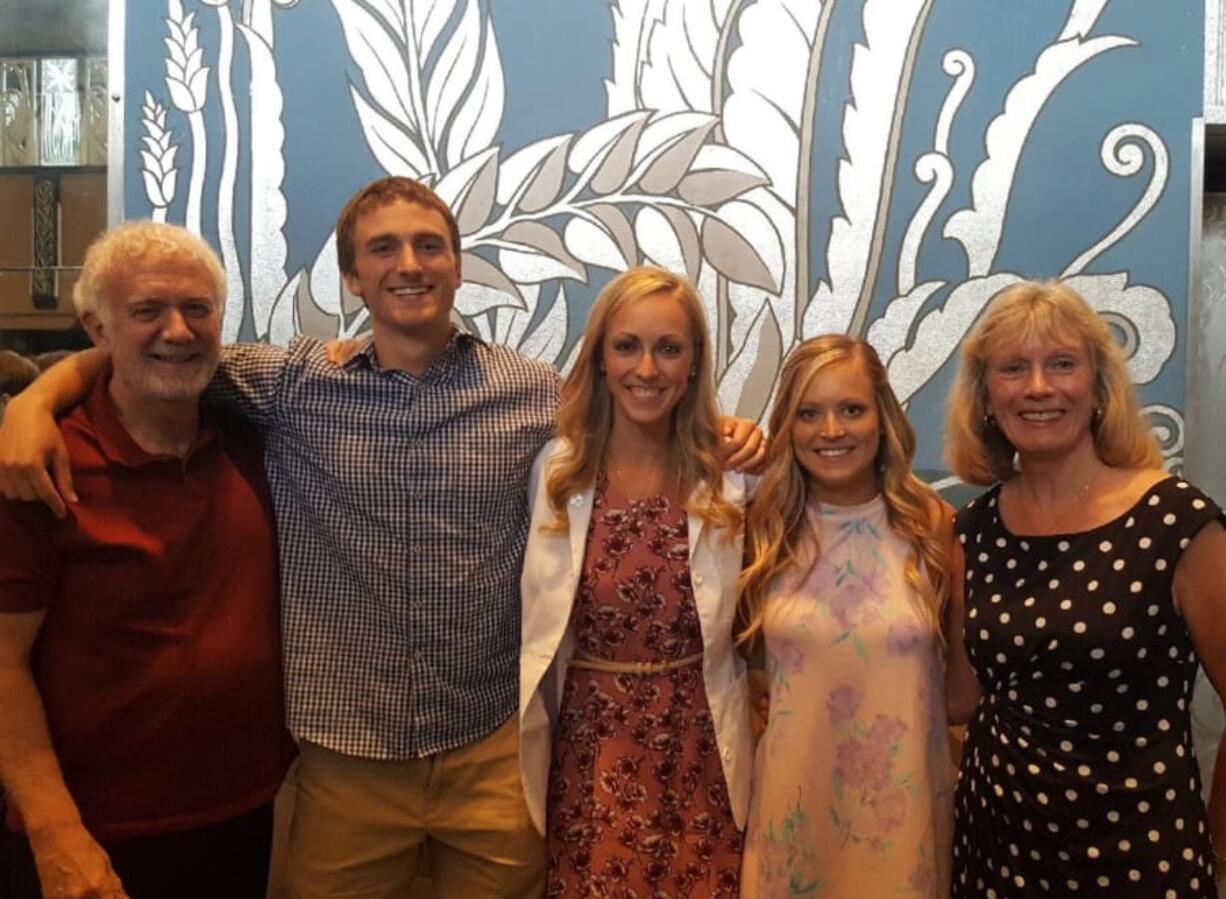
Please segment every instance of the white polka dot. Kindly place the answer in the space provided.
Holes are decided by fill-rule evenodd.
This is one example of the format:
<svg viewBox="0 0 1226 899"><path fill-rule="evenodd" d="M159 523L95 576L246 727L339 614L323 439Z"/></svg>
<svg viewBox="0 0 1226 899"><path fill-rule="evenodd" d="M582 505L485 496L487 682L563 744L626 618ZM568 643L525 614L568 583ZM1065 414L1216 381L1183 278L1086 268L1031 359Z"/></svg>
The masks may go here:
<svg viewBox="0 0 1226 899"><path fill-rule="evenodd" d="M1113 602L1107 601L1109 602L1104 603L1102 607L1104 614L1110 615L1114 614L1117 608Z"/></svg>
<svg viewBox="0 0 1226 899"><path fill-rule="evenodd" d="M1059 580L1054 578L1049 581L1049 588L1053 590L1058 588L1059 584Z"/></svg>
<svg viewBox="0 0 1226 899"><path fill-rule="evenodd" d="M1081 560L1076 560L1073 565L1073 570L1079 572L1085 569L1085 563Z"/></svg>
<svg viewBox="0 0 1226 899"><path fill-rule="evenodd" d="M1125 566L1125 561L1122 559L1118 559L1114 561L1112 566L1115 571L1121 571Z"/></svg>
<svg viewBox="0 0 1226 899"><path fill-rule="evenodd" d="M1168 526L1174 524L1176 520L1176 516L1172 513L1167 513L1163 518L1163 523Z"/></svg>
<svg viewBox="0 0 1226 899"><path fill-rule="evenodd" d="M1143 588L1142 582L1138 580L1134 580L1129 587L1130 592L1136 594L1141 592Z"/></svg>
<svg viewBox="0 0 1226 899"><path fill-rule="evenodd" d="M1142 549L1148 549L1152 544L1152 539L1146 536L1139 539L1138 546Z"/></svg>

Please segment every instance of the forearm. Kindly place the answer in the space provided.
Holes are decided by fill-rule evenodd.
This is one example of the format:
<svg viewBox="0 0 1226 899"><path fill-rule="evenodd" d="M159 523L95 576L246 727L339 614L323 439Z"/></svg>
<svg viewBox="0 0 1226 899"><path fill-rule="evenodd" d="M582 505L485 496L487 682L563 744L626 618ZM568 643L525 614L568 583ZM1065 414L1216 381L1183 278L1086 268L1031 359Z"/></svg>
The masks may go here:
<svg viewBox="0 0 1226 899"><path fill-rule="evenodd" d="M34 836L41 832L63 827L81 827L80 814L66 786L51 740L44 707L36 685L28 669L8 668L0 672L0 775L9 801L22 820L27 834Z"/></svg>
<svg viewBox="0 0 1226 899"><path fill-rule="evenodd" d="M11 401L10 407L31 407L53 412L58 412L83 400L106 366L107 355L94 347L67 357L49 368L37 379Z"/></svg>

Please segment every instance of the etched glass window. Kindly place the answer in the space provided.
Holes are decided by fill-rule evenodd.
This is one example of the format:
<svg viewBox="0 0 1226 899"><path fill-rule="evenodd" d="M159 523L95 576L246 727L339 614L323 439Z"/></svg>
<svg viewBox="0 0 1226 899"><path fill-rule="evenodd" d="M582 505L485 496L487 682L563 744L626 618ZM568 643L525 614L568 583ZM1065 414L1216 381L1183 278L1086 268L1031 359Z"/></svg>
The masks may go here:
<svg viewBox="0 0 1226 899"><path fill-rule="evenodd" d="M0 59L0 165L11 166L32 166L38 163L36 135L36 62L29 59Z"/></svg>
<svg viewBox="0 0 1226 899"><path fill-rule="evenodd" d="M41 144L41 165L77 165L79 160L81 139L81 101L78 86L78 61L73 58L47 58L40 60L41 99L40 146Z"/></svg>

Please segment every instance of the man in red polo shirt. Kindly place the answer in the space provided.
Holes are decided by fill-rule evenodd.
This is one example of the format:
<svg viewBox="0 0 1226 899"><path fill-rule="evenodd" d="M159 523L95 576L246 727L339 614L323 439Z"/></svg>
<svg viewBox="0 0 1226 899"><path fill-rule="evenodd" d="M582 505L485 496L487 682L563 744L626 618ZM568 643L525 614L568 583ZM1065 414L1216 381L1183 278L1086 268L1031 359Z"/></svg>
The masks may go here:
<svg viewBox="0 0 1226 899"><path fill-rule="evenodd" d="M73 297L83 324L95 343L110 354L112 370L61 423L78 500L62 521L40 504L0 501L0 778L8 799L9 859L0 863L0 894L22 865L35 871L46 899L85 897L254 899L265 894L271 833L271 804L292 751L283 724L274 534L258 439L241 423L200 409L199 397L217 365L225 280L219 263L207 245L180 227L144 222L114 228L91 246Z"/></svg>

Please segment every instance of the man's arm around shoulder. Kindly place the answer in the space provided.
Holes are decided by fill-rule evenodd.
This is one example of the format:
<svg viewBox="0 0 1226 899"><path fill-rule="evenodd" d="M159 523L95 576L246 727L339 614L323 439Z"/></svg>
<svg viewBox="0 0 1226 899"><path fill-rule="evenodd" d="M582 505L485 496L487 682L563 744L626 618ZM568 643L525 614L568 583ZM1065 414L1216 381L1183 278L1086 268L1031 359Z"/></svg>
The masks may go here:
<svg viewBox="0 0 1226 899"><path fill-rule="evenodd" d="M82 401L106 367L106 355L98 349L89 349L66 358L52 366L33 383L9 402L0 425L0 494L11 500L40 501L47 505L57 517L63 518L67 511L65 501L75 502L67 450L55 420L56 413Z"/></svg>

